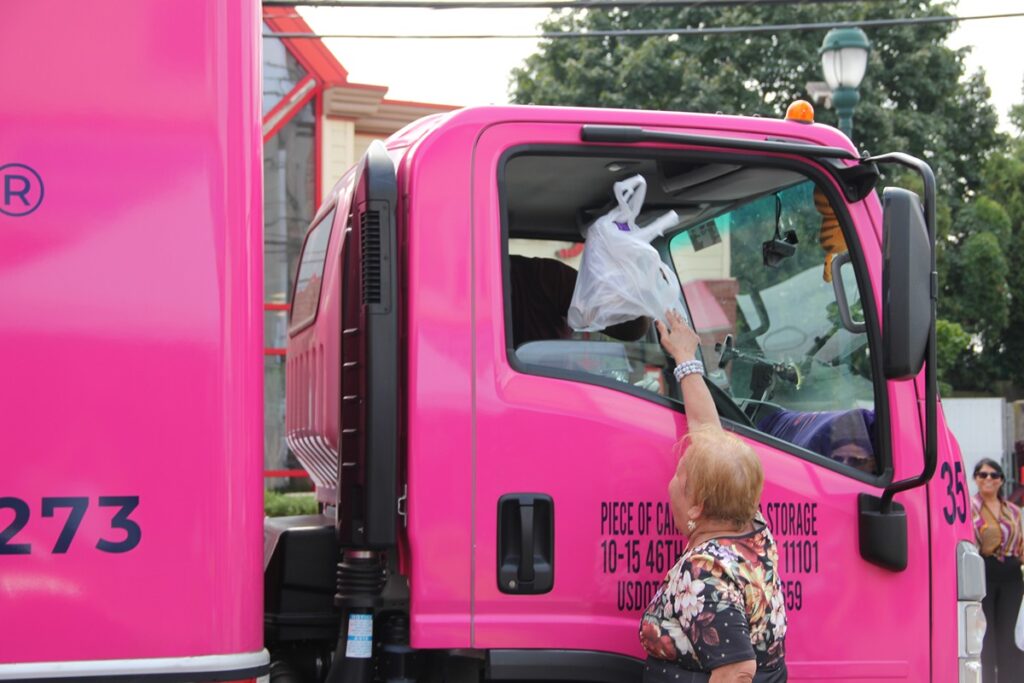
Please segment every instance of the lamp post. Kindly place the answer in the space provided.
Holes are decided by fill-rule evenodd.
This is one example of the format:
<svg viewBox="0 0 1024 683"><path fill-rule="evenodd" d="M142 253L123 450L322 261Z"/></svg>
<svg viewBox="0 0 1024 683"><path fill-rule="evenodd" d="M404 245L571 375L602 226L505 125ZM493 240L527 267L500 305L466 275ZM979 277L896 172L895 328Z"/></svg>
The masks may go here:
<svg viewBox="0 0 1024 683"><path fill-rule="evenodd" d="M837 28L829 31L825 37L820 52L825 79L832 90L832 101L839 119L839 128L848 137L852 137L853 119L853 112L860 99L859 86L865 74L870 47L870 43L865 33L860 28Z"/></svg>

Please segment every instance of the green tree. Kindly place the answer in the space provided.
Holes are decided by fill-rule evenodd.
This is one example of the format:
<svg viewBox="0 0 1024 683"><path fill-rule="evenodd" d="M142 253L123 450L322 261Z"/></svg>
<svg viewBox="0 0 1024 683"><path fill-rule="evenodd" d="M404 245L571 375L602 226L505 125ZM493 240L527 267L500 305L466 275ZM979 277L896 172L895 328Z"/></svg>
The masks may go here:
<svg viewBox="0 0 1024 683"><path fill-rule="evenodd" d="M970 352L971 337L959 324L939 318L936 324L936 344L937 374L941 395L948 396L952 393L952 386L949 380L950 373Z"/></svg>
<svg viewBox="0 0 1024 683"><path fill-rule="evenodd" d="M954 384L959 388L987 388L1000 375L999 363L1002 352L1002 337L1008 323L1009 309L1009 295L1007 284L1008 265L1004 252L1005 244L1000 243L994 232L980 232L969 236L951 260L949 282L956 294L940 298L940 301L951 301L955 311L953 318L977 336L977 351L965 366L966 372L953 372Z"/></svg>
<svg viewBox="0 0 1024 683"><path fill-rule="evenodd" d="M1015 131L1008 141L989 156L983 172L983 180L986 193L997 199L1007 212L1014 232L1019 231L1024 225L1024 102L1012 107L1009 119Z"/></svg>
<svg viewBox="0 0 1024 683"><path fill-rule="evenodd" d="M1003 333L999 366L1001 377L1010 379L1019 390L1024 390L1024 103L1012 107L1010 120L1016 131L1007 144L991 155L984 169L983 176L984 191L987 195L997 199L1005 210L1009 228L1001 243L1007 263L1008 316Z"/></svg>
<svg viewBox="0 0 1024 683"><path fill-rule="evenodd" d="M1002 206L986 196L980 196L971 201L958 212L949 232L941 243L944 276L941 281L940 316L959 321L966 329L983 334L985 346L995 346L1006 325L1009 308L1009 294L1006 281L1009 267L1005 252L1011 237L1011 220Z"/></svg>
<svg viewBox="0 0 1024 683"><path fill-rule="evenodd" d="M825 30L729 35L547 39L511 76L510 93L516 103L578 105L780 116L791 101L805 97L806 81L821 80L819 50ZM901 150L923 157L933 165L945 195L955 201L969 198L978 185L987 154L1001 141L996 129L997 120L982 73L965 76L964 50L952 50L943 44L954 26L948 24L917 25L867 29L873 47L854 124L854 139L860 147L875 152ZM547 32L833 22L943 15L953 10L951 1L905 0L899 2L718 7L640 7L562 11L552 15L542 26ZM818 121L835 124L834 112L819 109Z"/></svg>
<svg viewBox="0 0 1024 683"><path fill-rule="evenodd" d="M972 236L987 232L992 233L999 243L1006 244L1011 236L1011 220L1003 205L987 196L979 196L958 211L951 232L947 235L947 239L956 243L964 243Z"/></svg>
<svg viewBox="0 0 1024 683"><path fill-rule="evenodd" d="M1024 391L1024 223L1017 220L1007 255L1009 271L1007 282L1009 293L1009 311L1007 323L1003 336L1002 353L1002 365L1004 376L1012 381L1018 391ZM1024 173L1019 179L1024 184Z"/></svg>
<svg viewBox="0 0 1024 683"><path fill-rule="evenodd" d="M873 47L854 122L856 145L874 152L905 151L930 161L939 183L937 256L940 276L940 368L944 381L965 389L992 389L992 381L1009 376L1024 388L1024 137L1007 138L996 131L997 117L982 72L966 75L963 50L952 50L944 44L954 26L948 24L866 28ZM779 117L791 101L805 97L805 82L821 79L818 52L825 30L757 34L656 37L635 36L548 40L512 74L510 92L517 103L558 104L710 112ZM770 24L815 23L932 16L952 13L954 3L944 0L903 0L899 2L678 8L654 7L564 11L553 14L542 27L547 32ZM915 175L887 168L884 182L922 191ZM1024 128L1024 106L1020 104L1010 117L1018 128ZM835 112L818 108L817 120L834 125Z"/></svg>

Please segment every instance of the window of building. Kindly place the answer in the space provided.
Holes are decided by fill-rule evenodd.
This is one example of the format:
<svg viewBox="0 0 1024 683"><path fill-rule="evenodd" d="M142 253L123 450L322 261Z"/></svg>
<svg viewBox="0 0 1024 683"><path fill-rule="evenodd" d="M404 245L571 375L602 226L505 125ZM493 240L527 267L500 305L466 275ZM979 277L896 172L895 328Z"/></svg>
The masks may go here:
<svg viewBox="0 0 1024 683"><path fill-rule="evenodd" d="M288 298L302 243L315 211L315 119L313 102L306 105L275 135L264 144L265 301L284 303ZM284 346L284 334L272 340L274 346Z"/></svg>
<svg viewBox="0 0 1024 683"><path fill-rule="evenodd" d="M262 112L264 117L305 77L307 73L279 38L265 37L263 41L263 105ZM264 22L263 27L264 32L273 32L270 27Z"/></svg>
<svg viewBox="0 0 1024 683"><path fill-rule="evenodd" d="M297 462L290 455L284 438L285 378L284 350L288 330L287 304L305 234L316 211L315 172L315 100L304 105L274 136L264 142L264 266L265 344L267 355L265 362L265 468L271 471L293 471L298 469ZM275 479L273 486L284 485L287 479Z"/></svg>

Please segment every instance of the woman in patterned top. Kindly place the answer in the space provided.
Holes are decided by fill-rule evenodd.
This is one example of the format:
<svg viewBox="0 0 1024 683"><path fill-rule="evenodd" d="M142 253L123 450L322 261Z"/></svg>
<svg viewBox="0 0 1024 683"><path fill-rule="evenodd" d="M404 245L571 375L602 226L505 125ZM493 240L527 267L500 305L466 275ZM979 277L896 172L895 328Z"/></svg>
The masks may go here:
<svg viewBox="0 0 1024 683"><path fill-rule="evenodd" d="M774 540L757 510L764 479L761 463L752 449L738 438L724 431L699 366L694 364L699 339L674 310L666 313L671 332L659 321L657 325L663 347L677 360L689 432L679 444L686 447L668 488L675 526L689 538L686 548L664 580L641 619L640 639L648 655L644 676L645 683L738 682L778 683L788 680L784 660L786 620L782 587L777 571L778 557Z"/></svg>
<svg viewBox="0 0 1024 683"><path fill-rule="evenodd" d="M1024 667L1024 654L1014 644L1014 629L1024 592L1021 569L1024 552L1021 524L1021 508L1003 499L1002 490L1004 476L1001 464L989 459L981 459L973 470L978 492L972 499L972 516L977 544L985 562L987 591L982 604L987 623L982 652L983 680L989 683L1020 680Z"/></svg>

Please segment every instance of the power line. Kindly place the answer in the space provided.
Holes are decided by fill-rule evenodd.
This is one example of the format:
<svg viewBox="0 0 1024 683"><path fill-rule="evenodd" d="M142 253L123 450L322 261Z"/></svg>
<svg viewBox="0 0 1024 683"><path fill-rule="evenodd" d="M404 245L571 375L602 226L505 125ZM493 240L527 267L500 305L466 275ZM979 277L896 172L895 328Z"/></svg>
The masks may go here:
<svg viewBox="0 0 1024 683"><path fill-rule="evenodd" d="M269 7L280 7L385 8L415 8L440 10L449 9L568 9L630 7L722 7L748 5L802 5L877 2L884 0L496 0L492 2L480 0L268 0L263 0L263 5Z"/></svg>
<svg viewBox="0 0 1024 683"><path fill-rule="evenodd" d="M811 30L825 30L835 28L876 28L962 22L967 21L1024 17L1024 12L959 17L953 16L942 16L896 19L867 20L856 22L835 22L736 26L685 28L596 30L584 31L544 32L533 34L468 34L464 35L442 34L399 35L391 34L326 34L295 32L263 32L264 38L313 39L326 39L330 38L349 39L475 40L488 39L545 39L672 36L777 33L781 32Z"/></svg>

